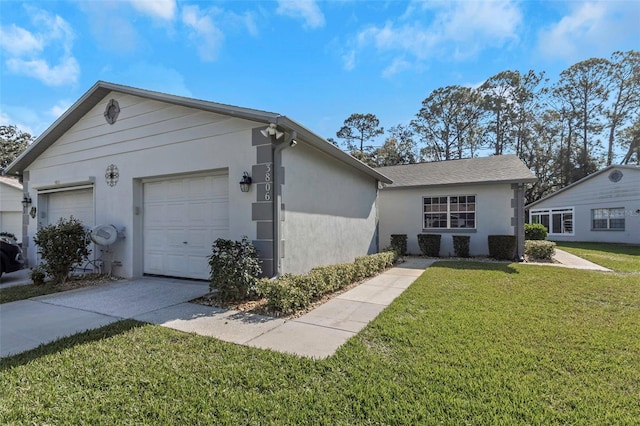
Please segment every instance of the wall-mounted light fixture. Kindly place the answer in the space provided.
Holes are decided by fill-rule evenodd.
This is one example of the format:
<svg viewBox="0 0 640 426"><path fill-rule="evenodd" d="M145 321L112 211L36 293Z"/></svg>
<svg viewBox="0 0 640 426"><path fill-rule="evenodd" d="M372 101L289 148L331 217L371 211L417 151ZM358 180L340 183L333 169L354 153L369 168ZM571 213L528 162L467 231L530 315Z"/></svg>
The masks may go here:
<svg viewBox="0 0 640 426"><path fill-rule="evenodd" d="M252 184L252 178L247 174L249 173L245 171L243 174L241 181L239 182L240 186L242 192L249 192L251 184Z"/></svg>
<svg viewBox="0 0 640 426"><path fill-rule="evenodd" d="M291 134L291 138L289 142L290 147L292 147L296 146L298 142L297 139L297 132L294 130Z"/></svg>
<svg viewBox="0 0 640 426"><path fill-rule="evenodd" d="M268 127L260 131L262 135L266 137L274 136L277 138L275 139L279 139L285 134L282 132L277 130L277 125L274 123L270 123Z"/></svg>
<svg viewBox="0 0 640 426"><path fill-rule="evenodd" d="M25 193L21 202L23 207L23 211L26 213L27 212L27 208L32 204L32 200L28 194L26 193Z"/></svg>

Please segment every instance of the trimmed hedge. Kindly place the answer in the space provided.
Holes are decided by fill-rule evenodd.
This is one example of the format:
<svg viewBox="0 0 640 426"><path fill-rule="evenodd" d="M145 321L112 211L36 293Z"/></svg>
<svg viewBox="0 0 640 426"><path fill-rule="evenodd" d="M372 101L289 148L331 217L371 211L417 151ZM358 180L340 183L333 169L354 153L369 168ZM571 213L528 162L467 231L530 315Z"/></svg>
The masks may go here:
<svg viewBox="0 0 640 426"><path fill-rule="evenodd" d="M525 255L531 260L551 260L555 253L555 249L556 243L551 241L529 240L525 240Z"/></svg>
<svg viewBox="0 0 640 426"><path fill-rule="evenodd" d="M453 235L453 244L455 255L458 257L469 258L470 236Z"/></svg>
<svg viewBox="0 0 640 426"><path fill-rule="evenodd" d="M392 266L397 254L391 251L356 258L353 263L348 263L317 267L311 270L308 274L300 275L284 274L276 279L260 279L257 285L257 293L266 298L268 309L284 314L290 314L298 310L304 309L325 294L333 292L365 278L371 277Z"/></svg>
<svg viewBox="0 0 640 426"><path fill-rule="evenodd" d="M438 257L440 252L441 234L418 234L417 237L419 246L422 252L425 256L434 257Z"/></svg>
<svg viewBox="0 0 640 426"><path fill-rule="evenodd" d="M391 234L390 238L390 242L391 248L398 252L398 256L406 256L407 252L407 234Z"/></svg>
<svg viewBox="0 0 640 426"><path fill-rule="evenodd" d="M512 235L489 235L488 238L489 256L499 260L514 260L516 253L516 237Z"/></svg>
<svg viewBox="0 0 640 426"><path fill-rule="evenodd" d="M525 236L525 240L546 240L548 233L547 229L544 225L540 224L525 224L524 227Z"/></svg>

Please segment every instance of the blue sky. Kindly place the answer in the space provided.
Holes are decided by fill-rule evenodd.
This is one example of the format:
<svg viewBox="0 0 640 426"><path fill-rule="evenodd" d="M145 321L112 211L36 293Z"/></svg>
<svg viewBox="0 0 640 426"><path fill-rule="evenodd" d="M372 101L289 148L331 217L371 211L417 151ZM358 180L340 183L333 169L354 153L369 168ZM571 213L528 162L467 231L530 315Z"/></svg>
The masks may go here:
<svg viewBox="0 0 640 426"><path fill-rule="evenodd" d="M334 137L346 117L355 112L376 114L385 128L410 121L433 89L453 84L475 86L502 70L545 71L554 82L562 70L577 62L593 57L608 57L616 50L640 49L640 1L635 1L402 1L212 1L202 2L181 0L57 1L23 2L1 0L0 5L0 124L13 124L37 136L97 81L101 80L200 99L280 113L294 119L324 137Z"/></svg>

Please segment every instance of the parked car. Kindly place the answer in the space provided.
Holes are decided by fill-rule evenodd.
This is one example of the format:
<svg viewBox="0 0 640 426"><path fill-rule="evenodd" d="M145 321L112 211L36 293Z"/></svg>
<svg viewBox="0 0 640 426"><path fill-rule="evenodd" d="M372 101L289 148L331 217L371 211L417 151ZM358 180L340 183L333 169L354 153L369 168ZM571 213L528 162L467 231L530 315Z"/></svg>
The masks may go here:
<svg viewBox="0 0 640 426"><path fill-rule="evenodd" d="M24 265L24 259L22 255L22 251L20 246L12 236L2 235L0 237L0 277L5 273L9 273L23 269Z"/></svg>

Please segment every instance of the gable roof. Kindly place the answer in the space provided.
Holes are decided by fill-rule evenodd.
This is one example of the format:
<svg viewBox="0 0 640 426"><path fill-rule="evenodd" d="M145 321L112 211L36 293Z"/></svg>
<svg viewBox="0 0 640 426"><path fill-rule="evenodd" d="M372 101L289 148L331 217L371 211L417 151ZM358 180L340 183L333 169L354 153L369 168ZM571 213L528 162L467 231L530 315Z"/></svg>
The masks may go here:
<svg viewBox="0 0 640 426"><path fill-rule="evenodd" d="M201 110L240 118L266 124L274 123L282 130L289 132L296 131L299 139L340 161L384 183L392 183L389 178L356 159L324 139L288 117L275 113L217 103L131 87L102 81L98 81L77 101L64 113L15 160L5 169L4 174L11 175L21 175L28 166L87 113L107 96L110 92L117 92Z"/></svg>
<svg viewBox="0 0 640 426"><path fill-rule="evenodd" d="M526 210L536 205L568 190L578 185L580 185L593 178L597 176L613 169L631 170L635 171L640 172L640 166L628 165L610 165L583 178L540 199L529 204L525 206Z"/></svg>
<svg viewBox="0 0 640 426"><path fill-rule="evenodd" d="M7 176L0 176L0 184L4 184L11 187L21 191L23 190L23 186L19 181L17 178L15 178Z"/></svg>
<svg viewBox="0 0 640 426"><path fill-rule="evenodd" d="M393 180L393 183L384 187L391 189L432 186L472 184L511 183L530 183L538 180L535 176L516 155L502 155L486 157L432 162L383 167L376 169Z"/></svg>

